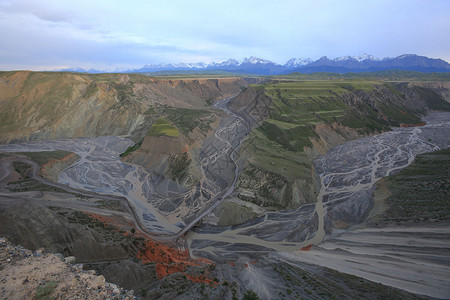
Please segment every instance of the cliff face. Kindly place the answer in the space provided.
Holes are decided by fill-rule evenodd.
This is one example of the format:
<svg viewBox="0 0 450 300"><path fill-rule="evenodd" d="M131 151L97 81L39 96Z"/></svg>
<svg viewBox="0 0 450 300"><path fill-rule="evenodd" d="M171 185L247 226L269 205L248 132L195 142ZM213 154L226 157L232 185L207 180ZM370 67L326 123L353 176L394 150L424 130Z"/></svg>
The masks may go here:
<svg viewBox="0 0 450 300"><path fill-rule="evenodd" d="M429 89L435 93L448 102L450 102L450 82L432 82L420 83L416 82L413 84L409 84L409 87L421 87Z"/></svg>
<svg viewBox="0 0 450 300"><path fill-rule="evenodd" d="M136 139L148 126L148 110L158 106L180 107L187 108L207 106L209 102L224 97L239 93L246 82L237 78L194 80L156 80L142 75L130 74L86 74L23 72L0 72L0 105L2 109L0 113L0 143L6 143L31 140L106 135L130 135Z"/></svg>
<svg viewBox="0 0 450 300"><path fill-rule="evenodd" d="M247 86L247 82L242 79L232 78L223 78L219 79L203 79L181 80L172 80L156 81L162 85L171 87L184 93L189 92L199 97L205 101L211 103L216 100L223 98L231 97L236 95Z"/></svg>
<svg viewBox="0 0 450 300"><path fill-rule="evenodd" d="M264 94L264 89L247 88L241 93L236 97L230 101L229 108L233 112L237 113L248 122L251 127L254 127L261 124L261 122L269 117L270 107L272 100L271 98Z"/></svg>
<svg viewBox="0 0 450 300"><path fill-rule="evenodd" d="M426 115L430 110L450 110L450 105L445 100L448 83L400 83L392 84L380 82L335 82L331 81L289 82L274 81L249 88L231 101L229 107L232 111L246 116L245 119L255 127L241 149L241 161L245 162L237 184L238 198L271 209L291 208L316 200L318 185L312 164L313 160L335 146L354 139L388 130L392 126L413 126L421 123L421 117Z"/></svg>

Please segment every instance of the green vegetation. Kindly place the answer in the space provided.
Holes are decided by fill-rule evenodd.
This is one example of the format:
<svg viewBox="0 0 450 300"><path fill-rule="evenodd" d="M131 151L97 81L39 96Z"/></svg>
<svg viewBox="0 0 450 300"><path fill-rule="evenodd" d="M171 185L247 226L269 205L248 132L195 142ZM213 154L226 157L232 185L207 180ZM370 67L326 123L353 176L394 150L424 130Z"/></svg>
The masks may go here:
<svg viewBox="0 0 450 300"><path fill-rule="evenodd" d="M362 133L370 133L377 131L386 130L386 122L377 120L377 116L373 109L360 100L353 106L349 106L346 102L349 93L373 93L377 88L378 83L370 81L303 81L281 82L277 81L264 84L264 93L273 99L270 115L268 122L275 125L284 131L284 135L266 124L261 128L271 140L279 139L284 148L291 150L302 151L304 146L311 146L309 138L314 136L314 125L324 122L328 123L337 122L356 129Z"/></svg>
<svg viewBox="0 0 450 300"><path fill-rule="evenodd" d="M199 70L180 70L176 71L166 71L146 72L138 73L143 75L152 76L156 78L173 79L177 79L200 78L204 78L208 79L213 78L223 78L238 77L242 77L243 74L239 74L225 71L216 70L212 72L208 70L203 71Z"/></svg>
<svg viewBox="0 0 450 300"><path fill-rule="evenodd" d="M153 123L151 129L147 132L147 136L160 136L175 137L175 138L179 137L179 130L170 122L163 117L161 117Z"/></svg>
<svg viewBox="0 0 450 300"><path fill-rule="evenodd" d="M426 111L411 103L418 98L423 99L431 109L450 110L450 104L430 89L410 86L404 83L386 82L380 79L389 76L408 76L421 74L397 72L385 72L358 75L346 74L295 74L269 77L275 80L256 85L250 85L259 95L263 94L273 99L269 108L269 117L261 125L251 132L244 145L249 164L240 176L239 188L253 190L254 185L260 187L253 197L240 194L239 198L267 207L280 208L287 207L293 203L311 202L315 200L311 175L311 159L306 151L315 148L314 143L319 143L318 149L323 150L358 134L363 135L374 134L389 130L391 126L399 126L403 124L417 124L422 122L419 115ZM296 188L304 195L295 200L285 200L300 193L290 190ZM318 124L329 124L319 128ZM331 137L327 132L332 132Z"/></svg>
<svg viewBox="0 0 450 300"><path fill-rule="evenodd" d="M339 272L328 268L322 268L318 273L317 269L310 270L306 264L305 268L297 267L282 263L278 263L273 269L280 275L286 288L286 293L289 299L423 299L422 297L409 293L405 291L374 282L352 275ZM281 296L287 296L280 292Z"/></svg>
<svg viewBox="0 0 450 300"><path fill-rule="evenodd" d="M191 160L189 156L185 151L184 153L180 153L173 155L172 155L168 158L169 168L168 167L169 171L168 170L169 177L173 180L181 180L188 170L188 168L191 162Z"/></svg>
<svg viewBox="0 0 450 300"><path fill-rule="evenodd" d="M117 96L119 101L123 101L128 100L132 95L133 97L133 84L132 82L128 84L120 83L114 83L114 85L113 85L116 90L118 94Z"/></svg>
<svg viewBox="0 0 450 300"><path fill-rule="evenodd" d="M31 166L25 163L19 162L13 162L12 166L16 172L20 174L22 178L17 181L12 182L8 182L7 187L11 192L39 191L48 191L53 192L68 193L63 190L59 188L40 183L32 178L28 177L29 169L30 171ZM78 194L72 194L74 195L81 196Z"/></svg>
<svg viewBox="0 0 450 300"><path fill-rule="evenodd" d="M57 159L61 159L73 153L72 152L59 150L58 150L54 151L50 151L34 152L24 152L14 153L16 154L25 155L29 157L29 158L37 163L42 166L52 160Z"/></svg>
<svg viewBox="0 0 450 300"><path fill-rule="evenodd" d="M53 299L55 298L50 296L50 295L57 286L59 284L55 281L50 281L41 286L37 286L36 290L36 294L35 298L40 300L49 299Z"/></svg>
<svg viewBox="0 0 450 300"><path fill-rule="evenodd" d="M293 73L285 75L269 76L267 77L271 79L300 80L364 80L387 81L426 81L430 82L443 81L450 81L450 73L424 73L415 71L393 70L388 70L386 71L351 73L344 73L346 74L320 72L308 74L298 73Z"/></svg>
<svg viewBox="0 0 450 300"><path fill-rule="evenodd" d="M116 200L110 200L100 199L102 200L98 200L94 203L98 204L97 208L103 208L112 210L121 211L123 210L123 207L120 201Z"/></svg>
<svg viewBox="0 0 450 300"><path fill-rule="evenodd" d="M191 132L197 127L203 131L207 131L211 129L210 124L214 121L215 117L215 113L207 110L195 109L179 108L173 107L164 107L163 112L175 125L182 133L186 135Z"/></svg>
<svg viewBox="0 0 450 300"><path fill-rule="evenodd" d="M255 292L251 290L247 290L243 295L243 300L256 300L260 299L260 298Z"/></svg>
<svg viewBox="0 0 450 300"><path fill-rule="evenodd" d="M412 164L395 175L391 176L386 179L386 183L391 193L386 202L387 208L381 217L380 221L385 222L408 223L446 221L450 221L450 207L448 201L450 198L450 148L438 151L419 155Z"/></svg>
<svg viewBox="0 0 450 300"><path fill-rule="evenodd" d="M144 139L142 139L137 142L137 143L132 146L128 147L125 152L120 154L119 156L122 157L126 156L130 154L138 149L142 146L143 140Z"/></svg>
<svg viewBox="0 0 450 300"><path fill-rule="evenodd" d="M13 192L38 191L43 191L56 192L70 194L81 198L85 197L76 193L69 193L60 188L40 183L29 176L29 172L31 168L30 164L14 161L12 165L14 169L21 177L16 181L7 183L7 189ZM17 154L26 155L31 156L33 160L37 162L42 165L51 160L55 158L59 158L64 157L69 153L70 154L72 152L60 151L48 151L46 152L35 152L31 153L27 152L23 153L7 153L9 154L0 153L0 157L5 156L9 156Z"/></svg>

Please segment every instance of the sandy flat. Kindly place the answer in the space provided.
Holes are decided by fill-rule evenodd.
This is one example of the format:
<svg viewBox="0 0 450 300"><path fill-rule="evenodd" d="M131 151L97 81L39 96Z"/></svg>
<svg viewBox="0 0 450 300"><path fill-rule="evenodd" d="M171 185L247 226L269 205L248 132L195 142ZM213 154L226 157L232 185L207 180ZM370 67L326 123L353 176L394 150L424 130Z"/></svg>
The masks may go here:
<svg viewBox="0 0 450 300"><path fill-rule="evenodd" d="M289 258L330 268L342 272L362 277L366 279L415 293L440 298L450 298L450 292L450 243L450 225L446 224L438 227L393 227L360 229L343 233L329 239L318 246L313 247L310 252L300 252L283 255Z"/></svg>

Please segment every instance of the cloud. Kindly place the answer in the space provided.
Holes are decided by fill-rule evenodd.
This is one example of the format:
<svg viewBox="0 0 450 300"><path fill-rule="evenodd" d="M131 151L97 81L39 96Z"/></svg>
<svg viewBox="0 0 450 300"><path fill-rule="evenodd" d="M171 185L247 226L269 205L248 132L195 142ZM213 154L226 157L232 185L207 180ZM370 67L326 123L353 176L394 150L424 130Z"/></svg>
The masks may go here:
<svg viewBox="0 0 450 300"><path fill-rule="evenodd" d="M0 70L12 65L30 66L55 65L87 66L140 65L165 62L224 60L230 58L241 58L253 55L260 56L282 63L293 57L305 57L318 58L325 55L331 57L369 53L380 57L414 53L449 59L450 40L446 36L450 30L450 2L438 0L432 1L411 0L337 1L330 0L306 1L281 0L276 2L263 0L231 1L143 1L135 0L119 1L93 0L63 1L41 0L0 1L0 31L2 42L0 53Z"/></svg>
<svg viewBox="0 0 450 300"><path fill-rule="evenodd" d="M27 14L33 16L37 18L45 21L56 22L69 22L73 17L72 13L66 9L58 9L52 5L44 5L41 3L35 1L23 0L18 1L10 1L4 2L1 6L4 12L11 14Z"/></svg>

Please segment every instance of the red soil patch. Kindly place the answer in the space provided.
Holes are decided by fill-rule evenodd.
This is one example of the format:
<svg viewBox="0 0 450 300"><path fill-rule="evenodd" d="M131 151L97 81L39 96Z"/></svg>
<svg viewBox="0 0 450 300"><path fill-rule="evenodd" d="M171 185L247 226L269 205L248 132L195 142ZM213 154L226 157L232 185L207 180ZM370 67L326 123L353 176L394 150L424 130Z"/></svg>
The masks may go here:
<svg viewBox="0 0 450 300"><path fill-rule="evenodd" d="M187 250L182 251L174 247L151 239L141 231L136 230L135 233L129 233L130 229L134 228L133 224L129 221L120 217L118 218L104 216L85 212L88 215L102 222L106 225L112 225L118 228L117 231L124 231L124 236L131 235L144 238L145 246L140 251L137 256L143 263L155 263L157 276L161 279L171 274L178 272L185 272L190 266L206 266L211 265L211 261L203 258L193 260L189 255L189 251ZM205 268L205 274L197 276L185 274L188 279L194 282L212 285L217 283L207 277L208 275L207 268Z"/></svg>
<svg viewBox="0 0 450 300"><path fill-rule="evenodd" d="M101 222L106 226L111 225L117 228L116 232L121 230L126 232L122 234L126 236L130 234L126 231L128 231L132 228L134 228L134 224L131 221L124 218L120 216L113 216L109 217L88 212L82 212L94 219Z"/></svg>
<svg viewBox="0 0 450 300"><path fill-rule="evenodd" d="M309 245L304 247L303 247L299 250L303 251L310 251L310 250L312 246L312 244Z"/></svg>
<svg viewBox="0 0 450 300"><path fill-rule="evenodd" d="M406 124L402 123L401 122L400 127L417 127L426 125L426 123L422 122L421 123L415 124Z"/></svg>
<svg viewBox="0 0 450 300"><path fill-rule="evenodd" d="M46 168L51 166L56 163L59 163L64 162L69 160L75 156L77 155L75 153L71 153L60 159L52 159L50 160L46 163L41 166L41 168Z"/></svg>

